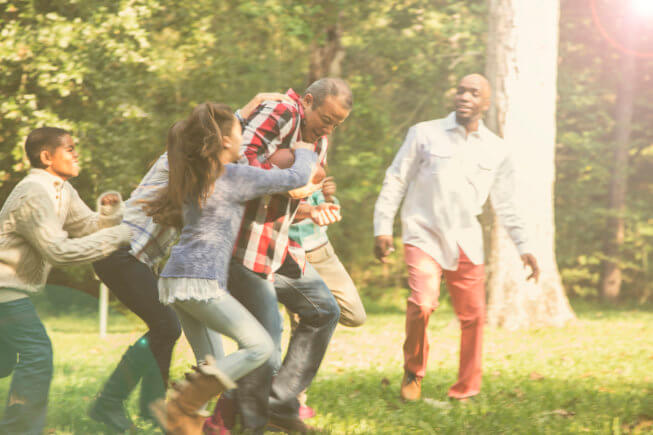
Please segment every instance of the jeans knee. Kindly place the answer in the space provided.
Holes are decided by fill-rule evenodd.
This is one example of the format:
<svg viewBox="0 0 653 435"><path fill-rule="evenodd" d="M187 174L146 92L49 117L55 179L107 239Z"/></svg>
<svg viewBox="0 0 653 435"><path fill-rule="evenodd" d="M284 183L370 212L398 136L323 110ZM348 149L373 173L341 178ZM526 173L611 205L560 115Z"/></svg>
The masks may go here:
<svg viewBox="0 0 653 435"><path fill-rule="evenodd" d="M335 298L331 298L328 304L325 304L326 314L325 312L326 322L333 325L337 324L340 318L341 312L340 308Z"/></svg>
<svg viewBox="0 0 653 435"><path fill-rule="evenodd" d="M0 355L0 378L8 377L13 371L17 364L17 355L15 352L7 351Z"/></svg>
<svg viewBox="0 0 653 435"><path fill-rule="evenodd" d="M21 366L25 367L25 372L30 375L35 383L40 383L46 381L48 386L53 374L53 353L50 341L49 340L36 348L32 349L28 352L22 352L18 355L21 362Z"/></svg>
<svg viewBox="0 0 653 435"><path fill-rule="evenodd" d="M258 363L262 364L270 360L273 354L274 350L274 345L272 339L267 335L262 337L260 341L250 347L250 357Z"/></svg>

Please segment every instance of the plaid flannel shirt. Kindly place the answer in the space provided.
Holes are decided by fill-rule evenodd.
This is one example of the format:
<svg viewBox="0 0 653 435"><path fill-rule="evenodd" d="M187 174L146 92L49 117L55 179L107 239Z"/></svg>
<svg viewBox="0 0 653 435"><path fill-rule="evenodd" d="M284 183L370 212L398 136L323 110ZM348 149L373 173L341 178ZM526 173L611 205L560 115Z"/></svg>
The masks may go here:
<svg viewBox="0 0 653 435"><path fill-rule="evenodd" d="M288 233L298 207L300 200L291 199L284 195L267 195L247 203L237 243L234 248L233 258L254 272L266 275L273 274L281 267L289 252L302 271L305 263L305 254L303 249L298 243L289 240ZM241 149L241 163L268 169L274 166L266 159L278 149L293 147L296 142L301 140L301 123L304 117L304 112L300 100L300 96L291 89L286 93L294 100L294 103L267 101L261 104L248 118L243 133L243 143ZM327 137L323 136L316 141L314 150L318 153L320 163L326 164Z"/></svg>
<svg viewBox="0 0 653 435"><path fill-rule="evenodd" d="M130 198L126 201L123 222L132 228L133 234L130 253L140 261L151 267L167 254L168 249L178 236L178 231L174 228L157 224L152 217L146 215L143 209L143 201L152 199L164 188L168 185L169 169L167 152L160 156L144 177L138 187L131 193Z"/></svg>

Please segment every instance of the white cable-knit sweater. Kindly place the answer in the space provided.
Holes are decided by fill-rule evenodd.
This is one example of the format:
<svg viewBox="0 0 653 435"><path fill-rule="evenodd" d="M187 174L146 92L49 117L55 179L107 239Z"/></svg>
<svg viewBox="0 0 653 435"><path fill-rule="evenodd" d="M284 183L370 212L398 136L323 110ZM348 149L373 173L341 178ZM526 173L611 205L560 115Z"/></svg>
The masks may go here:
<svg viewBox="0 0 653 435"><path fill-rule="evenodd" d="M71 184L41 169L32 169L27 176L16 185L0 210L0 303L20 298L25 295L10 289L19 289L27 293L35 292L44 286L51 267L96 261L107 256L121 246L129 244L131 230L125 225L117 225L122 219L122 202L112 206L100 206L100 213L93 212L81 199Z"/></svg>

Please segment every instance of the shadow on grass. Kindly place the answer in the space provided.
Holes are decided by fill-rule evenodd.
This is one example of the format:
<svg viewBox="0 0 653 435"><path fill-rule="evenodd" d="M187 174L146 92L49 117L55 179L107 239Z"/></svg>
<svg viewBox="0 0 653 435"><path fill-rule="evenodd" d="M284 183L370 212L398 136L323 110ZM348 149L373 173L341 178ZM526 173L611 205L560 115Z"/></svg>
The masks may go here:
<svg viewBox="0 0 653 435"><path fill-rule="evenodd" d="M650 391L643 385L609 383L598 386L588 379L546 379L530 380L528 376L518 377L505 374L485 377L483 393L467 403L447 400L447 389L454 381L454 373L430 370L423 382L422 401L403 403L399 397L400 372L373 372L367 371L349 373L321 379L312 386L309 392L309 404L316 409L318 416L314 424L335 434L349 433L556 433L586 431L594 433L630 430L640 424L647 425L653 418L653 410Z"/></svg>

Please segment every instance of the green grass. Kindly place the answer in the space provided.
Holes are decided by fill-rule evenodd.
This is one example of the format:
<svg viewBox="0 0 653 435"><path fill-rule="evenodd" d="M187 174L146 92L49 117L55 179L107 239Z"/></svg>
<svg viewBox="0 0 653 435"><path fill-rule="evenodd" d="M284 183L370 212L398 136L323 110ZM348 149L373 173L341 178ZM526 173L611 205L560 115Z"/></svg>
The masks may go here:
<svg viewBox="0 0 653 435"><path fill-rule="evenodd" d="M397 395L402 374L402 352L404 316L399 304L369 305L368 323L360 329L338 328L321 369L309 392L309 403L319 414L310 423L336 434L491 433L650 433L653 429L653 312L631 308L605 308L585 303L576 305L579 320L564 328L511 332L486 327L483 392L476 400L464 404L447 402L447 389L455 380L457 369L459 329L452 311L446 305L433 314L429 328L431 351L428 371L423 383L423 401L402 404ZM93 316L45 315L44 320L53 341L55 353L55 370L50 399L48 427L51 434L105 434L105 428L86 417L86 408L127 347L145 330L136 318L112 313L108 339L98 339L96 321ZM180 377L192 359L192 353L183 338L175 349L172 378ZM157 433L156 429L137 419L141 433ZM0 381L0 401L6 396L10 380ZM130 413L136 415L137 399L134 394L129 403Z"/></svg>

